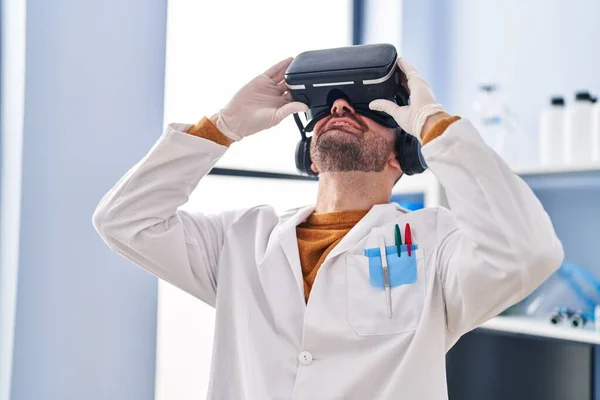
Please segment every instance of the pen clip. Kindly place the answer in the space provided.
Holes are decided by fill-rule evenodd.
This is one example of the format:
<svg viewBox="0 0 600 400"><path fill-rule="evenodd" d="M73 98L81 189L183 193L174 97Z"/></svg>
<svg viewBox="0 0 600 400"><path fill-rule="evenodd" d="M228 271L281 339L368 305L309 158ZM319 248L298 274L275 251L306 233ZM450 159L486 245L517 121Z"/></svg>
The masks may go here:
<svg viewBox="0 0 600 400"><path fill-rule="evenodd" d="M380 235L379 239L379 243L380 253L382 265L383 269L388 267L386 251L385 237Z"/></svg>
<svg viewBox="0 0 600 400"><path fill-rule="evenodd" d="M391 295L389 267L387 260L386 247L385 240L385 236L381 235L379 238L380 255L381 257L382 270L384 281L384 287L385 291L388 310L388 315L391 320L392 316Z"/></svg>

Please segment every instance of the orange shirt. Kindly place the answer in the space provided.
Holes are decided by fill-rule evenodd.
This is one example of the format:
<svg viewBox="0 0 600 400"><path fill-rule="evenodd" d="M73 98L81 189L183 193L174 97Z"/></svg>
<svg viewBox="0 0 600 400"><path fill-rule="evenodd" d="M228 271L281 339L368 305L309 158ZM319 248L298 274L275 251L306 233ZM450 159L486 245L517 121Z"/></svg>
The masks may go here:
<svg viewBox="0 0 600 400"><path fill-rule="evenodd" d="M297 236L300 259L304 281L304 288L305 300L307 301L319 268L329 252L335 247L355 224L366 215L369 210L360 210L356 211L342 211L326 213L314 213L309 216L306 221L297 226L296 232Z"/></svg>

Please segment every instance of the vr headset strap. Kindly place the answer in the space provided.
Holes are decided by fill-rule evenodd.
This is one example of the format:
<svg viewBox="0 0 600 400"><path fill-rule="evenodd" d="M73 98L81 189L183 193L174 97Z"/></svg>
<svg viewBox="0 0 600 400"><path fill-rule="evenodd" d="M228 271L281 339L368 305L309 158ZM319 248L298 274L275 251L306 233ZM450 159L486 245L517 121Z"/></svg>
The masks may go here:
<svg viewBox="0 0 600 400"><path fill-rule="evenodd" d="M298 114L294 112L293 116L296 123L296 125L297 125L302 137L302 141L306 141L307 139L306 135L305 128L302 123Z"/></svg>

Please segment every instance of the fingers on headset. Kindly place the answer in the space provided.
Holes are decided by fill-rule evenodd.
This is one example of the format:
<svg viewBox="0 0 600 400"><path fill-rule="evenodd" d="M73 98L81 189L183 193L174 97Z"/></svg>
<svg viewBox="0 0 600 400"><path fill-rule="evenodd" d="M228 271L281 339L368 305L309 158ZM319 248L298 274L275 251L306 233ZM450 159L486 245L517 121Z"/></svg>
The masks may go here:
<svg viewBox="0 0 600 400"><path fill-rule="evenodd" d="M299 102L291 102L284 105L277 110L277 119L281 121L288 116L294 113L306 112L308 109L307 105Z"/></svg>
<svg viewBox="0 0 600 400"><path fill-rule="evenodd" d="M288 57L269 68L265 73L266 76L276 81L276 82L280 82L284 78L285 72L287 68L291 63L293 61L293 57Z"/></svg>
<svg viewBox="0 0 600 400"><path fill-rule="evenodd" d="M402 86L408 93L410 96L410 90L408 86L408 79L406 75L405 74L401 74L400 79L400 83Z"/></svg>
<svg viewBox="0 0 600 400"><path fill-rule="evenodd" d="M410 64L403 58L399 58L397 62L397 64L404 73L404 74L408 76L408 75L416 73L418 74L418 71Z"/></svg>
<svg viewBox="0 0 600 400"><path fill-rule="evenodd" d="M393 111L397 106L398 105L388 100L378 99L380 100L375 100L369 103L369 108L372 110L384 112L390 115L391 115Z"/></svg>
<svg viewBox="0 0 600 400"><path fill-rule="evenodd" d="M286 80L281 80L277 85L277 87L281 94L283 94L287 91L289 91L289 89L286 84L285 81Z"/></svg>
<svg viewBox="0 0 600 400"><path fill-rule="evenodd" d="M424 84L427 86L431 86L416 69L403 58L398 58L398 65L403 72L404 72L404 76L401 83L402 83L404 87L408 89L409 93L413 90L417 84Z"/></svg>
<svg viewBox="0 0 600 400"><path fill-rule="evenodd" d="M403 106L399 107L394 110L394 114L393 116L396 121L401 127L406 126L406 124L409 118L410 112L410 106Z"/></svg>

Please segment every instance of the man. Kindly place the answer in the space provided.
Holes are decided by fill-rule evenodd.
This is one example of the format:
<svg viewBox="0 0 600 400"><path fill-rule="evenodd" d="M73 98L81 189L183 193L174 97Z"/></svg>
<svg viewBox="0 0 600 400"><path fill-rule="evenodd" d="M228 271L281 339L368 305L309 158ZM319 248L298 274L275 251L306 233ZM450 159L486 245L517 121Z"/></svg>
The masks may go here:
<svg viewBox="0 0 600 400"><path fill-rule="evenodd" d="M412 104L402 107L386 100L375 100L369 107L390 114L404 130L422 140L425 161L445 189L452 211L439 207L409 212L389 202L392 186L403 173L394 152L394 131L356 113L349 101L336 99L330 115L316 124L311 147L312 169L320 175L317 204L293 210L279 216L267 205L212 216L178 210L202 178L235 141L273 126L292 113L306 111L306 105L293 102L282 80L291 59L279 63L244 86L221 111L193 126L172 123L147 156L129 171L102 200L94 216L94 225L109 246L120 254L216 308L216 329L209 399L446 399L445 355L459 337L526 296L559 267L564 255L550 220L533 193L483 141L469 121L447 115L436 102L428 82L403 60L397 63L407 76ZM382 288L371 285L370 259L364 249L377 249L381 238L393 246L395 224L404 227L409 222L416 249L402 260L415 262L416 280L391 287L391 315Z"/></svg>

